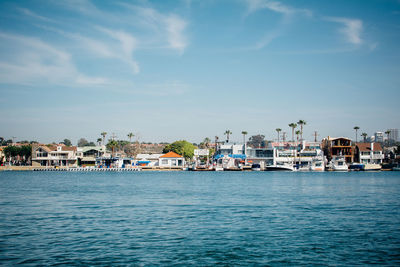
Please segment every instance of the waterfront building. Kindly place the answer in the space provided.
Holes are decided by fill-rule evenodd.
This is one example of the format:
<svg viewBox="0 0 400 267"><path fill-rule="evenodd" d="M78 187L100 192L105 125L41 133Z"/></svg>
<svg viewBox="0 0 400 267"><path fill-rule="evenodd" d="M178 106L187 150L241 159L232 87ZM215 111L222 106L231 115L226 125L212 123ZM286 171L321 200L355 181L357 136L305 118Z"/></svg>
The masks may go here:
<svg viewBox="0 0 400 267"><path fill-rule="evenodd" d="M185 159L180 155L172 151L169 152L159 157L159 166L162 167L183 167L185 163Z"/></svg>
<svg viewBox="0 0 400 267"><path fill-rule="evenodd" d="M94 146L78 147L76 153L79 167L80 166L95 166L96 164L96 158L101 157L110 157L111 155L107 152L106 147L105 145L101 146Z"/></svg>
<svg viewBox="0 0 400 267"><path fill-rule="evenodd" d="M309 168L315 160L324 161L324 154L322 150L319 142L309 142L304 140L300 142L269 142L266 148L247 148L248 161L258 164L263 168L267 166L286 165L297 165L298 168L304 167Z"/></svg>
<svg viewBox="0 0 400 267"><path fill-rule="evenodd" d="M370 143L356 143L355 147L354 160L356 162L367 164L367 163L376 164L382 164L384 157L383 150L380 143L374 142Z"/></svg>
<svg viewBox="0 0 400 267"><path fill-rule="evenodd" d="M216 165L226 169L237 168L241 165L245 165L244 164L247 158L245 153L244 152L244 145L242 144L228 144L224 143L226 144L218 144L216 152L214 156L214 160L216 161Z"/></svg>
<svg viewBox="0 0 400 267"><path fill-rule="evenodd" d="M151 167L158 166L159 160L160 157L164 155L165 154L138 154L135 159L136 161L136 165L141 166L147 166Z"/></svg>
<svg viewBox="0 0 400 267"><path fill-rule="evenodd" d="M134 164L134 160L132 158L122 157L112 157L106 156L108 157L97 157L96 160L96 167L99 168L132 168Z"/></svg>
<svg viewBox="0 0 400 267"><path fill-rule="evenodd" d="M329 136L322 140L321 147L323 151L325 156L327 157L328 161L331 161L333 157L340 156L344 156L346 161L346 163L351 163L353 160L353 151L352 142L349 138L341 137L333 138Z"/></svg>
<svg viewBox="0 0 400 267"><path fill-rule="evenodd" d="M73 146L70 147L62 145L32 145L32 166L54 166L65 167L63 166L72 167L77 167L77 154L76 156L77 147Z"/></svg>

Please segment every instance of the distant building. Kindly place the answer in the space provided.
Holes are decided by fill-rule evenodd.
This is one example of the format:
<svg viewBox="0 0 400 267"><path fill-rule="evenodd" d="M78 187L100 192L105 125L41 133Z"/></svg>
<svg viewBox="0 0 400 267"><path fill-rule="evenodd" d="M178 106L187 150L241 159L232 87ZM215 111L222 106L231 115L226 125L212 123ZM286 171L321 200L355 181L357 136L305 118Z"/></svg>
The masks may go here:
<svg viewBox="0 0 400 267"><path fill-rule="evenodd" d="M397 142L399 141L398 136L399 138L399 130L397 129L389 129L390 133L389 134L389 141L391 140Z"/></svg>
<svg viewBox="0 0 400 267"><path fill-rule="evenodd" d="M355 147L354 160L356 162L367 164L366 163L382 164L382 162L384 158L383 150L380 143L374 142L376 143L356 143Z"/></svg>
<svg viewBox="0 0 400 267"><path fill-rule="evenodd" d="M375 132L375 136L374 134L375 138L374 141L376 142L383 143L384 141L384 133L382 132Z"/></svg>

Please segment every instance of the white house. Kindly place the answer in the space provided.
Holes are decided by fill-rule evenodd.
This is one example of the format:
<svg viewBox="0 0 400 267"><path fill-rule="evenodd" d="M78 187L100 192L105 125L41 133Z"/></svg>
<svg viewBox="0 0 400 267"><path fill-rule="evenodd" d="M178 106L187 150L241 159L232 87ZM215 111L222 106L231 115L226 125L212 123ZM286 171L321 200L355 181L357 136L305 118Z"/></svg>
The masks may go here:
<svg viewBox="0 0 400 267"><path fill-rule="evenodd" d="M52 145L48 146L44 145L34 145L32 148L32 166L64 166L77 167L77 157L76 153L77 149L76 147L71 147L59 145Z"/></svg>
<svg viewBox="0 0 400 267"><path fill-rule="evenodd" d="M166 154L159 157L159 166L162 167L183 167L185 163L185 162L184 158L180 155L174 152L171 151L167 153Z"/></svg>
<svg viewBox="0 0 400 267"><path fill-rule="evenodd" d="M135 159L136 159L136 165L143 166L147 166L151 167L156 166L159 164L159 158L165 154L138 154Z"/></svg>
<svg viewBox="0 0 400 267"><path fill-rule="evenodd" d="M355 161L360 163L364 163L381 164L384 158L383 150L380 143L356 143L355 156Z"/></svg>

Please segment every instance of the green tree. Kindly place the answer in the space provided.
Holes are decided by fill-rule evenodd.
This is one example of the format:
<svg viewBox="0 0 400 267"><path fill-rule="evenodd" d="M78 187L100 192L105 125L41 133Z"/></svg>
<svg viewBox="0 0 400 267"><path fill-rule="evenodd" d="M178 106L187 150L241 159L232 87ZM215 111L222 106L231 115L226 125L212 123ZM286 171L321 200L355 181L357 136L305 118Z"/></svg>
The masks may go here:
<svg viewBox="0 0 400 267"><path fill-rule="evenodd" d="M132 143L132 139L135 135L131 132L126 136L129 138L129 142Z"/></svg>
<svg viewBox="0 0 400 267"><path fill-rule="evenodd" d="M62 143L67 146L72 146L72 142L68 139L64 139Z"/></svg>
<svg viewBox="0 0 400 267"><path fill-rule="evenodd" d="M280 132L283 130L281 128L277 128L274 130L276 130L278 138L278 144L280 141Z"/></svg>
<svg viewBox="0 0 400 267"><path fill-rule="evenodd" d="M102 132L101 134L103 141L103 146L105 143L105 138L107 134L107 132Z"/></svg>
<svg viewBox="0 0 400 267"><path fill-rule="evenodd" d="M290 123L288 126L292 128L292 142L294 142L294 130L297 126L297 124L295 123Z"/></svg>
<svg viewBox="0 0 400 267"><path fill-rule="evenodd" d="M366 139L368 135L367 136L367 132L366 134L365 132L360 135L363 136L364 140L364 144L366 141Z"/></svg>
<svg viewBox="0 0 400 267"><path fill-rule="evenodd" d="M248 142L246 143L251 147L255 148L264 147L265 145L265 136L263 135L258 134L250 137Z"/></svg>
<svg viewBox="0 0 400 267"><path fill-rule="evenodd" d="M98 138L97 140L97 144L100 146L102 142L102 138Z"/></svg>
<svg viewBox="0 0 400 267"><path fill-rule="evenodd" d="M357 126L354 126L353 130L354 129L355 130L356 142L357 144L358 138L358 130L361 128Z"/></svg>
<svg viewBox="0 0 400 267"><path fill-rule="evenodd" d="M296 123L299 125L300 125L300 133L301 137L300 140L303 140L303 135L302 137L303 133L303 126L306 125L306 121L304 120L300 120Z"/></svg>
<svg viewBox="0 0 400 267"><path fill-rule="evenodd" d="M79 147L83 147L88 145L90 143L84 138L80 138L77 143L78 148Z"/></svg>
<svg viewBox="0 0 400 267"><path fill-rule="evenodd" d="M191 143L185 140L179 140L181 141L176 141L164 147L163 152L163 153L167 153L171 151L183 156L185 159L189 159L193 158L194 154L194 149L196 149L196 147Z"/></svg>
<svg viewBox="0 0 400 267"><path fill-rule="evenodd" d="M390 143L389 136L391 132L392 131L389 130L385 131L386 136L387 134L387 144L389 147Z"/></svg>
<svg viewBox="0 0 400 267"><path fill-rule="evenodd" d="M107 148L111 149L112 153L112 157L114 157L115 148L116 149L120 148L119 147L119 145L118 141L114 140L110 140L107 145Z"/></svg>
<svg viewBox="0 0 400 267"><path fill-rule="evenodd" d="M227 141L225 142L229 143L229 138L232 133L230 130L226 130L224 133L224 135L228 136L227 137Z"/></svg>

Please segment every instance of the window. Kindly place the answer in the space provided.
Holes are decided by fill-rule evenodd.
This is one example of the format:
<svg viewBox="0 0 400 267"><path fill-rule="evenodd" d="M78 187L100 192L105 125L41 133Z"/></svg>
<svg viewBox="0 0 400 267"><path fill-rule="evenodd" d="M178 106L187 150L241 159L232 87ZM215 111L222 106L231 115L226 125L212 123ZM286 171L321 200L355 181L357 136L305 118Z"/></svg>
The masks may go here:
<svg viewBox="0 0 400 267"><path fill-rule="evenodd" d="M162 165L168 165L168 160L166 159L162 159Z"/></svg>

